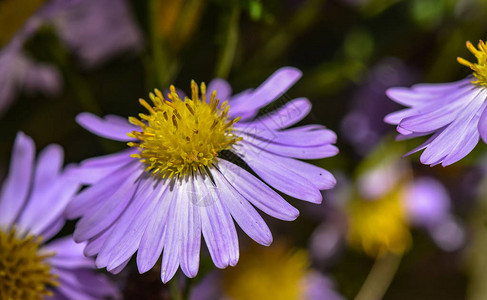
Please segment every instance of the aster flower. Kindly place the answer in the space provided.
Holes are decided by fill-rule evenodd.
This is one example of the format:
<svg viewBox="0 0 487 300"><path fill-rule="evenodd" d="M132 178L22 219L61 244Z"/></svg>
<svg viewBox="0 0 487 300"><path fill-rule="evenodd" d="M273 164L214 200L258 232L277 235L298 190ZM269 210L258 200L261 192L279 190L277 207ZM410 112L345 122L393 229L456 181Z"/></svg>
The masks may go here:
<svg viewBox="0 0 487 300"><path fill-rule="evenodd" d="M74 234L76 241L89 241L85 253L89 255L97 255L96 263L98 267L106 267L110 271L123 268L136 251L139 272L143 273L152 268L164 250L162 258L162 281L166 282L172 278L179 266L188 277L194 277L198 271L201 239L203 235L214 263L219 268L236 265L239 256L238 241L233 218L246 234L263 246L272 243L272 233L254 207L275 218L291 221L298 217L298 211L266 184L290 196L314 203L322 202L320 190L334 187L335 179L328 171L296 159L317 159L335 155L339 151L332 145L337 137L333 132L320 125L308 125L286 129L304 118L310 112L311 104L307 98L295 98L269 114L258 115L259 109L277 99L300 78L301 72L294 68L286 67L278 70L258 88L232 96L230 84L220 79L213 80L208 88L201 83L201 97L197 85L193 81L191 98L182 99L173 86L167 99L157 90L150 97L154 106L141 99L140 103L147 109L148 114L139 114L141 120L129 117L130 123L119 117L107 116L103 119L87 113L80 114L76 119L82 126L103 137L127 142L131 149L115 154L83 161L77 175L92 185L72 200L67 209L69 218L81 217ZM229 99L220 105L218 99Z"/></svg>
<svg viewBox="0 0 487 300"><path fill-rule="evenodd" d="M290 250L282 243L277 243L268 248L251 249L243 253L240 263L234 268L223 270L214 270L207 275L190 291L189 300L207 300L226 299L230 300L249 299L272 299L335 300L344 299L335 289L334 282L329 278L310 267L307 252L301 249L295 250Z"/></svg>
<svg viewBox="0 0 487 300"><path fill-rule="evenodd" d="M9 174L3 185L0 197L0 299L41 299L47 296L52 296L56 299L100 299L117 296L117 291L105 277L96 273L93 260L83 255L83 244L76 244L70 236L49 241L61 230L65 222L63 212L68 202L79 188L79 184L69 175L69 171L62 171L63 151L58 145L50 145L41 152L36 164L34 160L35 146L32 140L22 133L18 133L13 150Z"/></svg>
<svg viewBox="0 0 487 300"><path fill-rule="evenodd" d="M384 119L388 123L398 125L397 130L400 134L399 139L411 138L421 136L432 135L425 143L408 153L409 154L425 149L420 159L423 164L434 165L440 164L447 166L460 160L473 150L481 136L484 142L487 140L487 114L485 110L487 104L485 100L487 95L485 88L487 84L487 45L480 40L477 50L471 43L467 41L467 48L477 57L477 63L471 63L462 58L457 59L459 63L469 67L474 71L473 75L456 82L441 84L425 84L415 85L410 88L392 88L387 91L387 95L393 100L409 108L390 114Z"/></svg>
<svg viewBox="0 0 487 300"><path fill-rule="evenodd" d="M47 24L53 25L62 40L69 49L73 51L84 67L88 68L95 67L105 62L114 55L129 51L141 49L141 34L135 24L125 0L85 0L81 1L51 0L38 8L26 21L0 52L0 115L9 107L18 90L24 90L28 92L40 92L49 96L60 91L62 78L59 72L53 65L33 61L23 50L25 42L34 35L41 26ZM19 7L12 7L13 10Z"/></svg>

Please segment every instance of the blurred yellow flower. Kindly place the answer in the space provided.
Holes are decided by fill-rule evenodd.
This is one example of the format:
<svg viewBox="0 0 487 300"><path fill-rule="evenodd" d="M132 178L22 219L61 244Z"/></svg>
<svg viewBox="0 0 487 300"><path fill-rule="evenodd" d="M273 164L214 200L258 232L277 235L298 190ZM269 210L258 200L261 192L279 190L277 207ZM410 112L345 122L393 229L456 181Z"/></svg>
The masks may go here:
<svg viewBox="0 0 487 300"><path fill-rule="evenodd" d="M374 257L380 256L388 252L396 254L402 254L410 247L412 240L407 219L405 207L403 205L404 187L400 184L379 198L370 200L359 198L354 199L349 203L347 208L349 215L349 228L347 236L349 244L353 247L363 251L368 255Z"/></svg>
<svg viewBox="0 0 487 300"><path fill-rule="evenodd" d="M224 294L234 300L265 299L273 299L288 300L303 299L305 291L302 283L308 271L308 257L305 250L299 250L291 251L285 247L284 243L277 243L269 248L256 247L244 253L236 267L225 270L223 282Z"/></svg>

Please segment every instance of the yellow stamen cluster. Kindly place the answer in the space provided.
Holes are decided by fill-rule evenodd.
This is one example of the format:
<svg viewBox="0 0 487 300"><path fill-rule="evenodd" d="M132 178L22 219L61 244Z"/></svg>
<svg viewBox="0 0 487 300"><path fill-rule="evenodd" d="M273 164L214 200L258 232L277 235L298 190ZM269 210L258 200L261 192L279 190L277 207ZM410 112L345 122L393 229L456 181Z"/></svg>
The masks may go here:
<svg viewBox="0 0 487 300"><path fill-rule="evenodd" d="M231 299L237 300L258 299L270 299L293 300L305 298L305 288L304 284L309 265L307 253L303 250L291 251L285 247L282 243L278 243L264 249L263 247L255 248L243 254L238 263L234 268L225 269L223 279L223 288L225 296Z"/></svg>
<svg viewBox="0 0 487 300"><path fill-rule="evenodd" d="M395 254L402 254L407 250L412 242L412 238L410 232L405 209L402 204L401 200L404 196L404 191L402 187L396 187L391 192L387 193L379 199L370 200L362 199L353 199L347 207L349 214L349 228L347 238L350 245L361 250L371 257L376 257L391 252Z"/></svg>
<svg viewBox="0 0 487 300"><path fill-rule="evenodd" d="M11 230L7 233L0 230L0 299L43 299L47 296L52 296L52 292L47 288L58 285L56 277L50 273L50 265L44 260L54 254L39 254L39 245L41 238L30 235L25 237L17 237L15 230Z"/></svg>
<svg viewBox="0 0 487 300"><path fill-rule="evenodd" d="M133 117L128 118L131 123L140 127L141 131L134 131L128 134L131 138L136 138L139 142L129 142L129 146L138 148L141 152L133 155L147 165L146 171L151 171L153 175L160 175L164 178L176 175L180 177L199 170L203 171L213 163L220 152L228 149L243 138L235 136L232 132L233 126L240 118L230 120L228 114L229 108L227 100L219 106L219 101L216 97L216 90L212 93L208 103L206 97L206 87L204 83L200 84L201 98L197 84L191 81L192 97L181 100L175 90L174 86L170 87L169 99L165 99L160 91L156 89L154 93L150 93L150 98L154 106L149 105L143 98L138 101L147 109L148 114L139 114L140 120Z"/></svg>
<svg viewBox="0 0 487 300"><path fill-rule="evenodd" d="M474 71L473 75L476 77L476 80L472 81L472 83L480 86L487 86L487 44L480 40L478 44L478 49L469 42L466 43L466 46L471 53L475 55L477 59L477 63L472 63L462 58L458 57L457 60L459 63L470 68L470 69Z"/></svg>

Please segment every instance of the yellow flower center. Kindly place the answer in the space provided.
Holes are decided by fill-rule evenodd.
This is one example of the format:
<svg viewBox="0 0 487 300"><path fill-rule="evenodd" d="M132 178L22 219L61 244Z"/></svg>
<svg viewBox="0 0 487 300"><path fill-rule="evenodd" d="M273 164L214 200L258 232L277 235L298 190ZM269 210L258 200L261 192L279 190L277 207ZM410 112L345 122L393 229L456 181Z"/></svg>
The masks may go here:
<svg viewBox="0 0 487 300"><path fill-rule="evenodd" d="M474 71L473 74L476 78L472 83L481 86L487 86L487 44L480 40L478 44L478 49L469 42L466 43L466 46L471 53L475 55L477 59L477 63L472 63L462 58L458 57L457 60L459 63L470 68L470 69Z"/></svg>
<svg viewBox="0 0 487 300"><path fill-rule="evenodd" d="M401 254L409 248L412 240L404 208L401 199L404 195L402 188L397 188L379 199L373 200L356 199L352 200L348 207L349 213L349 228L347 236L350 245L363 251L369 256L376 257L384 254L390 252L397 254Z"/></svg>
<svg viewBox="0 0 487 300"><path fill-rule="evenodd" d="M225 296L235 300L268 299L295 300L304 298L304 287L303 283L308 267L308 258L305 250L299 250L292 252L287 249L281 244L276 244L267 248L255 248L250 251L244 253L236 267L225 269L223 279L223 287Z"/></svg>
<svg viewBox="0 0 487 300"><path fill-rule="evenodd" d="M175 90L174 86L169 87L171 91L167 101L158 89L148 95L155 106L150 106L144 99L138 101L148 110L149 114L139 114L140 120L133 117L128 118L131 123L140 127L141 131L134 131L128 135L139 140L138 142L128 142L129 146L138 148L141 152L132 155L147 165L146 171L151 170L153 175L160 175L164 178L176 175L180 177L198 171L204 171L211 166L221 151L231 149L232 145L243 139L232 134L233 125L241 118L230 120L228 114L229 108L227 100L219 106L219 99L216 99L216 91L213 91L208 104L206 100L206 88L204 83L201 84L201 100L198 87L193 80L191 84L192 92L192 98L180 99Z"/></svg>
<svg viewBox="0 0 487 300"><path fill-rule="evenodd" d="M38 250L41 238L30 235L25 237L17 237L14 229L7 233L0 230L0 299L44 299L44 296L51 296L52 292L47 288L50 286L56 286L58 283L55 276L50 273L50 266L44 259L54 254L40 254Z"/></svg>

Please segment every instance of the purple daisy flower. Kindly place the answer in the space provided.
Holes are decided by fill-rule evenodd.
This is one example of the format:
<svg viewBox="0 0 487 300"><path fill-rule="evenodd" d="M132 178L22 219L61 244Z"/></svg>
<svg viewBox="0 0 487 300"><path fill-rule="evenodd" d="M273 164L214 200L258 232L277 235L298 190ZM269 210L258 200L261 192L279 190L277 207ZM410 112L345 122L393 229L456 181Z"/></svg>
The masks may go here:
<svg viewBox="0 0 487 300"><path fill-rule="evenodd" d="M150 94L154 108L141 98L140 102L150 114L140 114L141 120L129 117L130 123L118 116L107 116L103 119L87 113L80 114L76 119L83 127L101 136L120 141L127 141L131 148L116 154L86 160L80 166L78 177L93 185L73 199L66 210L70 218L81 217L74 234L75 241L88 241L85 254L97 255L96 264L111 271L123 268L137 250L138 271L142 273L151 269L164 251L162 259L162 282L167 282L173 277L179 266L188 277L196 276L199 266L201 235L203 235L214 263L219 268L236 265L239 257L238 239L233 219L248 236L264 246L272 243L271 232L254 206L269 215L282 220L294 220L299 214L298 210L289 204L272 188L296 198L314 203L322 202L320 190L332 188L336 181L329 171L299 160L324 158L336 155L339 149L332 145L336 139L335 133L320 125L307 125L289 129L285 129L301 120L310 112L311 104L307 98L295 98L269 114L258 115L259 110L280 97L302 76L296 68L286 67L278 70L258 88L231 96L231 86L224 80L216 79L209 84L207 95L205 85L201 84L201 97L196 83L192 82L192 97L182 100L173 86L167 100L158 90ZM218 99L229 99L220 105ZM240 167L242 161L249 167Z"/></svg>
<svg viewBox="0 0 487 300"><path fill-rule="evenodd" d="M456 82L441 84L425 84L415 85L410 88L404 88L398 87L387 90L387 95L393 100L409 108L390 114L385 118L385 122L398 125L397 130L400 134L398 138L403 139L432 135L427 141L407 154L408 155L424 149L420 159L422 163L433 166L439 164L446 166L458 161L471 152L478 142L480 137L487 142L487 114L485 110L487 104L486 100L487 94L485 87L487 83L487 45L480 40L477 50L469 41L466 47L477 57L478 63L471 63L461 58L457 58L460 63L469 67L474 71L473 75Z"/></svg>
<svg viewBox="0 0 487 300"><path fill-rule="evenodd" d="M60 231L66 221L62 214L71 197L79 190L79 183L70 176L68 171L62 171L63 155L62 147L51 144L40 153L36 164L34 160L35 146L32 139L20 132L17 136L13 150L9 174L3 185L0 197L0 299L40 299L51 294L56 299L99 299L118 296L117 290L103 275L97 274L93 260L82 255L84 244L76 244L70 236L50 241L49 240Z"/></svg>

